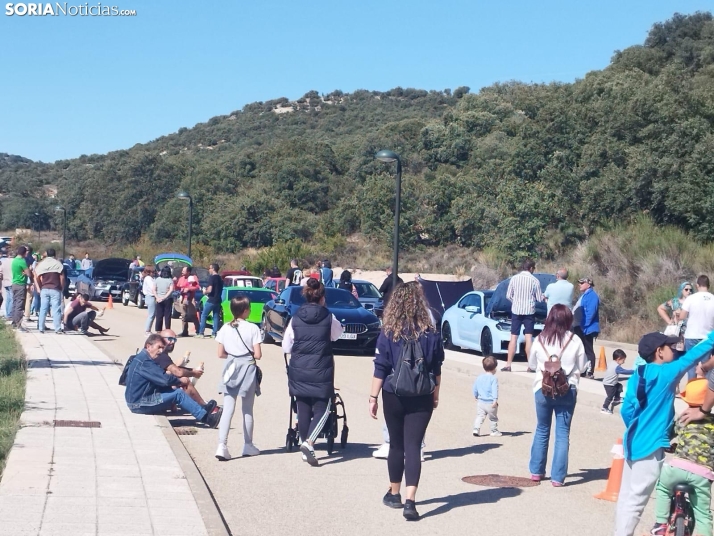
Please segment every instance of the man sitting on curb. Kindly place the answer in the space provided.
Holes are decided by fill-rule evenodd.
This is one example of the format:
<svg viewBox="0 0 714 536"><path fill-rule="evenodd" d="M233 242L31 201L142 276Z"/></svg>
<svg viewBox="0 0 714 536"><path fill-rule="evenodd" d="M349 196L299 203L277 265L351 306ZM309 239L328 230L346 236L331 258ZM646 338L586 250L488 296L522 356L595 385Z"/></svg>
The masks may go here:
<svg viewBox="0 0 714 536"><path fill-rule="evenodd" d="M110 330L107 328L103 328L94 321L97 315L98 309L90 303L89 294L81 294L66 306L64 313L64 327L65 331L73 331L79 328L82 335L89 335L88 329L91 327L97 330L103 335Z"/></svg>
<svg viewBox="0 0 714 536"><path fill-rule="evenodd" d="M215 400L210 400L207 404L188 378L200 378L204 372L201 368L195 369L191 369L184 367L180 367L175 364L169 354L174 350L177 339L176 333L170 329L165 329L159 334L163 339L166 348L157 356L156 361L159 365L167 374L171 374L181 379L181 386L192 399L202 406L211 414L218 404Z"/></svg>
<svg viewBox="0 0 714 536"><path fill-rule="evenodd" d="M182 389L178 388L188 378L179 378L163 370L156 361L159 355L166 347L163 338L157 334L152 334L147 338L143 350L136 355L129 365L126 378L125 400L129 409L134 413L152 415L163 414L175 404L192 415L200 422L205 424L215 429L220 421L222 410L211 413L197 403Z"/></svg>

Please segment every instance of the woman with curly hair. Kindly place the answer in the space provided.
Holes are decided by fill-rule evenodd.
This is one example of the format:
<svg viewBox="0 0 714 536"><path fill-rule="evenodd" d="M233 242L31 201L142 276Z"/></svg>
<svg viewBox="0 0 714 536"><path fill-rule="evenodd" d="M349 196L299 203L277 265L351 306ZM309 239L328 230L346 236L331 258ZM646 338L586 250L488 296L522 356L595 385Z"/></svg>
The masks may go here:
<svg viewBox="0 0 714 536"><path fill-rule="evenodd" d="M403 508L403 515L408 520L418 520L419 515L415 507L415 497L421 473L421 445L433 411L438 406L441 370L444 354L441 339L435 327L420 285L414 281L395 287L384 314L382 330L378 338L374 363L374 374L369 402L370 415L376 420L378 407L378 397L381 390L385 419L390 437L388 461L390 488L382 500L385 505L394 508ZM399 396L395 394L391 375L395 370L402 355L402 350L407 341L418 341L424 357L425 372L434 376L435 387L432 393L418 396ZM400 491L403 475L406 487L405 501L402 506Z"/></svg>

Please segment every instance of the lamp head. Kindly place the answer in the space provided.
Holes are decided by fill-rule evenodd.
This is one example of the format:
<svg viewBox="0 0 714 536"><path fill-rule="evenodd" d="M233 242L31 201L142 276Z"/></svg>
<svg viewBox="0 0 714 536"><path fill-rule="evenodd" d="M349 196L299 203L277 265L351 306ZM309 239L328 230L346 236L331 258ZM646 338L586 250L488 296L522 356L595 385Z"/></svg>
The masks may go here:
<svg viewBox="0 0 714 536"><path fill-rule="evenodd" d="M65 209L65 208L61 206L57 206L53 209L57 212L58 211L64 211Z"/></svg>
<svg viewBox="0 0 714 536"><path fill-rule="evenodd" d="M180 191L177 195L178 198L185 199L190 199L190 195L185 191Z"/></svg>
<svg viewBox="0 0 714 536"><path fill-rule="evenodd" d="M388 163L400 160L400 157L394 151L388 150L381 150L375 154L375 158L383 162L387 162Z"/></svg>

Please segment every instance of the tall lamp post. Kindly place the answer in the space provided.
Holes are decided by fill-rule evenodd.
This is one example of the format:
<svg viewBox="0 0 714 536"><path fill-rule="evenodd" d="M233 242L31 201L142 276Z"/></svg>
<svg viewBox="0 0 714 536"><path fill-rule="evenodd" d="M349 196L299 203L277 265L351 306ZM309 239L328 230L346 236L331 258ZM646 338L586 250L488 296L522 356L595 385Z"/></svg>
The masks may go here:
<svg viewBox="0 0 714 536"><path fill-rule="evenodd" d="M38 232L38 248L41 241L41 237L40 220L40 214L36 212L34 214Z"/></svg>
<svg viewBox="0 0 714 536"><path fill-rule="evenodd" d="M54 210L57 212L62 210L63 214L63 223L62 246L62 261L66 260L66 250L65 252L66 246L66 209L61 206L56 206Z"/></svg>
<svg viewBox="0 0 714 536"><path fill-rule="evenodd" d="M188 233L188 257L191 258L191 253L192 231L192 224L193 204L192 197L185 191L180 191L177 195L178 198L183 199L187 199L189 204L189 210Z"/></svg>
<svg viewBox="0 0 714 536"><path fill-rule="evenodd" d="M395 207L394 226L393 249L392 276L392 288L396 288L398 279L398 264L399 242L399 228L400 216L401 194L401 176L402 170L401 161L399 155L390 150L380 150L374 157L383 162L391 163L397 161L396 176L396 194Z"/></svg>

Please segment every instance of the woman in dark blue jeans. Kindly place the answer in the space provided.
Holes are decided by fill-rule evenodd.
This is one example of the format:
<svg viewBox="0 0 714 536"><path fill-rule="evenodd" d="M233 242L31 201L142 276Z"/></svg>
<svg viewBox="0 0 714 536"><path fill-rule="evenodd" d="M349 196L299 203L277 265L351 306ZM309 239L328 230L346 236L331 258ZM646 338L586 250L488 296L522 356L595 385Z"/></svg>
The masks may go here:
<svg viewBox="0 0 714 536"><path fill-rule="evenodd" d="M576 403L580 375L586 371L588 362L582 341L569 330L573 320L572 312L563 304L553 306L546 320L544 329L533 343L529 357L529 367L536 370L534 386L537 425L534 435L529 466L532 480L538 482L544 478L553 414L556 420L555 442L551 472L551 484L555 487L563 486L568 467L569 438L571 423ZM553 398L545 396L542 391L544 365L552 356L559 357L563 371L567 376L570 390L564 395Z"/></svg>

